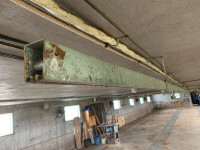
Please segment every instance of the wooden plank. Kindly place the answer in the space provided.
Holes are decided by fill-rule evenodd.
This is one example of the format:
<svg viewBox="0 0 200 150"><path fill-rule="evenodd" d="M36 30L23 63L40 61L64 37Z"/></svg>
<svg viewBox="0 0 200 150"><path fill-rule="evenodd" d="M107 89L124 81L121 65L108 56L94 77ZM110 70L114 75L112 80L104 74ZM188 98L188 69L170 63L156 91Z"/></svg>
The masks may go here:
<svg viewBox="0 0 200 150"><path fill-rule="evenodd" d="M122 116L118 117L119 128L120 127L121 127L125 125L125 120L124 116Z"/></svg>
<svg viewBox="0 0 200 150"><path fill-rule="evenodd" d="M93 132L92 128L89 128L88 131L90 139L93 138Z"/></svg>
<svg viewBox="0 0 200 150"><path fill-rule="evenodd" d="M89 105L89 102L85 101L82 101L78 103L81 105Z"/></svg>
<svg viewBox="0 0 200 150"><path fill-rule="evenodd" d="M75 132L75 137L77 149L81 149L82 148L81 139L81 130L80 119L81 118L78 117L74 118L74 122Z"/></svg>
<svg viewBox="0 0 200 150"><path fill-rule="evenodd" d="M87 139L88 139L88 130L87 126L85 122L83 122L83 126L84 138Z"/></svg>

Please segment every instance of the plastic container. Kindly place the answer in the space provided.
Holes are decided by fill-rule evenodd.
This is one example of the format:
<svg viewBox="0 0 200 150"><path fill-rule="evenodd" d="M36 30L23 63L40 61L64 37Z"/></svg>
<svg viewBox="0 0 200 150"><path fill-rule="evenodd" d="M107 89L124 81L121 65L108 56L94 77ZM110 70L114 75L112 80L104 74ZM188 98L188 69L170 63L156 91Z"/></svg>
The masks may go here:
<svg viewBox="0 0 200 150"><path fill-rule="evenodd" d="M94 141L96 145L100 145L101 144L100 140L100 136L95 136L94 139Z"/></svg>
<svg viewBox="0 0 200 150"><path fill-rule="evenodd" d="M94 138L92 138L90 139L92 144L96 144L94 142Z"/></svg>
<svg viewBox="0 0 200 150"><path fill-rule="evenodd" d="M90 111L91 110L91 106L87 106L86 105L85 110L89 110Z"/></svg>
<svg viewBox="0 0 200 150"><path fill-rule="evenodd" d="M101 138L101 144L105 144L106 142L105 138Z"/></svg>
<svg viewBox="0 0 200 150"><path fill-rule="evenodd" d="M86 139L85 141L84 139L84 143L86 147L88 147L92 145L91 140L90 139Z"/></svg>
<svg viewBox="0 0 200 150"><path fill-rule="evenodd" d="M86 123L87 127L91 127L96 125L96 120L95 115L91 114L93 113L90 113L94 111L86 110L82 113L84 114L84 119Z"/></svg>

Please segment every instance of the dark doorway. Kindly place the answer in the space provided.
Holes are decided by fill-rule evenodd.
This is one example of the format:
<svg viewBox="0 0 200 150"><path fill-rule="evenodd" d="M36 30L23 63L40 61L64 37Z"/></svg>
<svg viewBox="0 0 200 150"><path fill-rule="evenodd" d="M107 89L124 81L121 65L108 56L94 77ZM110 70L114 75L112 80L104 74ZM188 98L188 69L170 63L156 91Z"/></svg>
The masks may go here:
<svg viewBox="0 0 200 150"><path fill-rule="evenodd" d="M106 118L105 117L105 113L104 104L102 103L98 103L94 104L91 104L91 105L96 113L97 116L99 120L100 124L104 122L105 122ZM98 125L98 122L97 123Z"/></svg>
<svg viewBox="0 0 200 150"><path fill-rule="evenodd" d="M198 93L193 91L194 92L190 92L193 105L194 104L198 104L199 105L200 104L199 99L199 94ZM198 101L196 97L198 96Z"/></svg>

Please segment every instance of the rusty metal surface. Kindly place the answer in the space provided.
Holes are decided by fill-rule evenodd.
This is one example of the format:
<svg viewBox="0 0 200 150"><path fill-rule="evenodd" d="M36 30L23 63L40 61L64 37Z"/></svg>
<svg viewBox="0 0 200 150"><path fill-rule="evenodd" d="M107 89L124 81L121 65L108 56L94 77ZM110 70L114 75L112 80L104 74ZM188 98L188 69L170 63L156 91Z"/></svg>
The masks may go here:
<svg viewBox="0 0 200 150"><path fill-rule="evenodd" d="M41 41L35 42L26 46L25 49L25 72L28 72L26 79L27 82L31 81L32 82L43 82L60 83L73 84L94 85L98 85L108 87L115 87L138 88L143 88L158 89L162 90L166 89L166 84L162 81L128 69L123 67L112 64L98 59L94 57L69 48L68 47L45 40ZM32 67L34 63L41 60L43 55L43 70L41 74L41 80L37 80L38 78L33 76L39 75ZM181 90L183 89L173 86L169 85L169 90Z"/></svg>

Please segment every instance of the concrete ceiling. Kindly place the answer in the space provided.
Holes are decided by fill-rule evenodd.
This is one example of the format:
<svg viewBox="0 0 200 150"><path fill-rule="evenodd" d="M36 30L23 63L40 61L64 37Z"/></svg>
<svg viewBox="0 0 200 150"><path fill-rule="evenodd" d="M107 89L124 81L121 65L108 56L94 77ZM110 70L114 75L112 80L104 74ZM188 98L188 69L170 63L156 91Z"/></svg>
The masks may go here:
<svg viewBox="0 0 200 150"><path fill-rule="evenodd" d="M199 79L200 69L199 57L200 53L199 49L200 45L199 38L200 40L200 25L199 27L200 21L199 19L200 15L200 1L196 0L187 1L187 0L180 1L168 0L164 1L156 0L151 1L139 0L123 0L125 1L117 0L108 0L110 1L102 0L87 0L95 6L93 8L84 1L74 0L73 3L69 0L61 1L63 0L55 0L61 7L74 14L82 18L90 24L102 30L113 37L119 37L123 34L118 30L96 11L94 10L97 8L107 17L119 27L132 39L153 57L164 56L167 71L177 78L181 82ZM140 54L147 58L150 57L142 51L128 39L124 39L122 42ZM187 86L193 86L197 85L197 82L192 83L188 82L183 84Z"/></svg>
<svg viewBox="0 0 200 150"><path fill-rule="evenodd" d="M200 64L198 63L200 51L198 49L200 36L198 22L199 24L200 11L198 8L200 5L199 1L176 1L169 0L160 2L159 0L151 1L138 1L125 0L123 1L117 0L103 1L93 0L92 3L102 11L123 30L137 43L153 57L160 56L164 56L167 70L181 81L187 81L199 79L200 70L196 69L200 67ZM104 48L57 25L7 0L1 0L0 5L0 33L7 36L28 42L32 42L41 39L47 39L56 43L62 44L79 51L83 52L101 59L148 75L160 79L164 78L144 68L137 64L123 58L113 53L108 51ZM92 87L69 85L36 85L23 83L23 61L0 57L0 73L1 75L0 90L5 92L0 92L0 100L38 98L64 97L87 96L111 95L126 94L132 89ZM56 0L61 6L78 16L90 24L100 29L110 35L116 38L122 36L122 33L120 32L104 18L99 14L90 6L86 2L78 0L71 1L67 0L66 1ZM144 57L148 58L151 57L142 51L127 38L121 41ZM23 52L17 49L0 45L0 52L5 52L23 57ZM186 83L184 85L195 86L200 82ZM161 67L155 60L154 63Z"/></svg>

